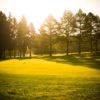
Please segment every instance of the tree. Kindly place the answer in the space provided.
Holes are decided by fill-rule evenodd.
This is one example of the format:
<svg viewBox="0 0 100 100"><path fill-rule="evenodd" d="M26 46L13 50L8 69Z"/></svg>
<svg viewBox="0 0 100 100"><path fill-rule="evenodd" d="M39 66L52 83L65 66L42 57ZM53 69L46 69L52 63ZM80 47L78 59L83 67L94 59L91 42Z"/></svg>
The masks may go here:
<svg viewBox="0 0 100 100"><path fill-rule="evenodd" d="M85 37L88 37L89 38L90 48L91 54L93 51L93 36L94 30L94 26L95 22L94 24L95 15L93 13L89 12L85 19L85 22L84 26L85 32L84 33Z"/></svg>
<svg viewBox="0 0 100 100"><path fill-rule="evenodd" d="M71 11L67 11L65 10L63 15L61 19L61 29L62 33L61 34L65 37L66 45L66 55L68 55L69 51L69 43L70 37L73 32L75 32L75 28L74 30L75 26L75 20L74 16Z"/></svg>
<svg viewBox="0 0 100 100"><path fill-rule="evenodd" d="M78 50L79 54L81 54L81 50L82 46L81 48L82 44L81 46L82 42L82 34L84 31L83 25L84 25L86 14L84 13L83 12L80 8L79 10L76 14L76 23L77 27L76 28L78 33L77 37L78 35L78 48L79 52Z"/></svg>
<svg viewBox="0 0 100 100"><path fill-rule="evenodd" d="M7 24L8 28L8 29L7 33L9 34L9 42L8 40L9 44L7 48L9 52L9 57L11 57L11 53L14 49L14 58L15 56L15 49L17 45L16 37L17 33L17 21L15 17L12 17L11 13L9 13L8 20L7 19L8 23L8 26Z"/></svg>
<svg viewBox="0 0 100 100"><path fill-rule="evenodd" d="M30 50L30 58L31 56L32 50L33 44L34 46L36 32L35 33L35 28L33 24L34 23L30 23L29 28L29 42L28 46Z"/></svg>
<svg viewBox="0 0 100 100"><path fill-rule="evenodd" d="M49 55L52 56L53 50L53 45L55 42L55 37L56 39L55 35L57 31L58 23L57 25L57 20L51 15L49 15L43 24L45 32L48 36L49 40Z"/></svg>
<svg viewBox="0 0 100 100"><path fill-rule="evenodd" d="M12 37L13 41L13 45L14 55L14 59L16 56L16 51L18 43L17 38L18 25L17 19L14 17L12 19L12 26L13 38Z"/></svg>
<svg viewBox="0 0 100 100"><path fill-rule="evenodd" d="M6 57L5 56L5 49L6 51L8 44L9 46L9 37L10 35L8 33L8 24L6 15L1 11L0 12L0 58Z"/></svg>
<svg viewBox="0 0 100 100"><path fill-rule="evenodd" d="M21 51L23 53L23 57L25 57L25 53L27 49L28 43L29 29L27 25L27 22L25 17L23 16L20 21L18 25L18 30L17 34L18 44L20 51L20 58L21 56Z"/></svg>
<svg viewBox="0 0 100 100"><path fill-rule="evenodd" d="M94 29L94 33L95 37L94 36L95 40L95 48L96 48L95 52L98 53L98 50L100 50L98 47L100 46L99 44L100 36L100 17L99 16L95 16L94 22L95 21Z"/></svg>
<svg viewBox="0 0 100 100"><path fill-rule="evenodd" d="M37 40L41 42L39 43L40 45L40 49L41 51L40 50L41 56L43 54L47 54L49 50L49 45L48 47L49 43L49 36L46 32L45 27L44 25L41 25L39 29L40 35L39 36L39 40Z"/></svg>

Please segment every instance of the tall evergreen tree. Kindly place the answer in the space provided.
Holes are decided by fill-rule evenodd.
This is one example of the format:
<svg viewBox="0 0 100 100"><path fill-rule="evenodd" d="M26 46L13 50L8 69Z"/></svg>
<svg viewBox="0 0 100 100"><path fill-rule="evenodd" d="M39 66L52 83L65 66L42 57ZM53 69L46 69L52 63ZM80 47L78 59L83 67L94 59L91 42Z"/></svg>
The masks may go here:
<svg viewBox="0 0 100 100"><path fill-rule="evenodd" d="M9 44L9 39L10 35L8 33L8 23L6 15L1 11L0 12L0 58L6 57L5 56L5 51L7 48Z"/></svg>
<svg viewBox="0 0 100 100"><path fill-rule="evenodd" d="M44 54L48 53L49 48L48 44L49 46L49 37L47 33L46 34L45 26L43 25L41 25L40 29L39 27L40 37L40 48L41 52L40 50L41 55Z"/></svg>
<svg viewBox="0 0 100 100"><path fill-rule="evenodd" d="M13 47L14 53L14 57L16 57L16 50L18 49L17 45L18 45L17 37L18 25L17 19L14 17L13 16L12 22L12 26L13 38Z"/></svg>
<svg viewBox="0 0 100 100"><path fill-rule="evenodd" d="M17 34L18 44L20 51L20 58L21 56L21 51L23 53L23 57L25 57L25 53L27 49L28 43L29 29L27 23L26 18L23 16L20 21L18 26L18 30Z"/></svg>
<svg viewBox="0 0 100 100"><path fill-rule="evenodd" d="M28 46L30 50L30 58L32 54L32 47L34 47L35 39L36 31L35 33L35 28L32 22L31 22L29 26L29 41Z"/></svg>
<svg viewBox="0 0 100 100"><path fill-rule="evenodd" d="M44 24L44 28L46 32L47 35L48 33L49 41L49 55L52 56L53 49L53 45L55 41L55 35L57 31L56 31L58 26L57 21L52 15L49 15L43 24Z"/></svg>
<svg viewBox="0 0 100 100"><path fill-rule="evenodd" d="M83 12L80 8L76 14L76 23L77 27L75 28L77 28L78 36L78 53L81 54L82 44L82 35L84 31L84 28L83 28L85 21L86 14L84 13Z"/></svg>
<svg viewBox="0 0 100 100"><path fill-rule="evenodd" d="M85 19L84 29L85 29L84 33L86 33L84 35L89 38L90 47L90 51L92 54L93 50L93 38L94 28L95 22L94 24L95 15L93 13L89 12Z"/></svg>
<svg viewBox="0 0 100 100"><path fill-rule="evenodd" d="M74 31L75 33L75 28L74 30L75 26L75 19L73 13L71 11L67 11L65 10L63 15L61 19L61 27L62 33L61 34L65 37L66 47L66 55L68 55L69 51L69 44L70 36L71 36Z"/></svg>
<svg viewBox="0 0 100 100"><path fill-rule="evenodd" d="M99 49L100 51L100 42L99 44L100 38L100 17L99 16L95 16L95 20L94 18L95 22L94 28L95 26L94 31L95 38L94 36L95 40L95 47L96 49L95 51L97 54Z"/></svg>
<svg viewBox="0 0 100 100"><path fill-rule="evenodd" d="M9 44L7 48L9 52L9 56L11 57L11 53L13 49L14 51L16 47L17 44L16 43L16 37L17 33L16 35L17 31L17 21L15 17L12 17L11 12L8 17L8 29L7 33L9 34ZM14 58L15 56L15 51L14 52Z"/></svg>

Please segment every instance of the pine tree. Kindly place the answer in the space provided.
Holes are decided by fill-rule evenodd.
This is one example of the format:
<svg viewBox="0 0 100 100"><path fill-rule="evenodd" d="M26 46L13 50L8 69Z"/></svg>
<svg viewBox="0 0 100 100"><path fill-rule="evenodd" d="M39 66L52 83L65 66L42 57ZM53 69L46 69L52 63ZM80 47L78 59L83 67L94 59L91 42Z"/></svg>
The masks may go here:
<svg viewBox="0 0 100 100"><path fill-rule="evenodd" d="M78 35L77 33L78 39L78 53L81 54L82 46L82 35L84 31L84 28L83 28L85 21L86 14L84 13L83 12L80 8L79 10L76 14L76 22L77 28L76 26L77 31Z"/></svg>
<svg viewBox="0 0 100 100"><path fill-rule="evenodd" d="M75 33L75 19L73 13L71 11L67 11L65 10L63 15L61 19L61 29L62 33L61 34L65 37L66 47L66 55L70 54L69 53L69 46L70 36L71 36L74 31Z"/></svg>

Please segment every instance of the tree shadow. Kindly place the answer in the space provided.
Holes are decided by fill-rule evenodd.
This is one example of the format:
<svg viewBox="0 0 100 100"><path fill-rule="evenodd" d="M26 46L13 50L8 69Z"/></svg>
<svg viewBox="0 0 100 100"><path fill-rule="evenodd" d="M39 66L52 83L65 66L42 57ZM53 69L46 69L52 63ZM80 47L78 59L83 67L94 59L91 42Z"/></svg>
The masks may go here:
<svg viewBox="0 0 100 100"><path fill-rule="evenodd" d="M32 59L34 57L16 57L14 58L0 58L0 62L3 61L14 59L23 60L28 59Z"/></svg>
<svg viewBox="0 0 100 100"><path fill-rule="evenodd" d="M14 59L23 60L25 60L34 59L32 58L37 59L41 59L54 62L66 64L70 64L74 66L79 66L77 65L82 66L84 66L96 69L100 69L100 55L96 55L84 54L79 55L77 54L71 54L67 56L66 55L62 55L58 56L60 55L55 55L51 57L47 55L43 56L38 55L31 57L20 57L12 58L0 59L0 61L4 61Z"/></svg>
<svg viewBox="0 0 100 100"><path fill-rule="evenodd" d="M77 65L81 66L92 67L90 68L100 69L100 55L89 55L85 54L87 55L84 54L80 55L76 54L72 54L67 56L66 55L60 56L53 56L51 57L47 56L39 57L35 57L35 59L42 59L55 62L60 63L66 64L70 64L74 66L78 66Z"/></svg>

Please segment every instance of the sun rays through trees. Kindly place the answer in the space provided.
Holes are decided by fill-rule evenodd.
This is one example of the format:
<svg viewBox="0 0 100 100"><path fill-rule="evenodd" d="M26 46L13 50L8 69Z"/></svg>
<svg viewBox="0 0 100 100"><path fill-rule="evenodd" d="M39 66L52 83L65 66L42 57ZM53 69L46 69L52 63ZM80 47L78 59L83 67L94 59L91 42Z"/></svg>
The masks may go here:
<svg viewBox="0 0 100 100"><path fill-rule="evenodd" d="M81 8L77 11L78 12L74 14L70 11L65 10L62 16L61 15L61 20L58 21L57 19L52 16L54 15L48 15L39 29L39 33L38 34L35 30L35 27L33 23L28 24L26 19L23 15L19 22L17 21L16 17L12 17L11 12L7 17L1 10L0 13L0 58L10 57L14 56L12 57L25 57L26 54L30 56L31 58L32 54L48 54L51 56L56 53L66 53L67 56L70 53L76 52L80 54L83 52L99 53L100 51L100 16L96 15L95 15L91 12L87 13L89 14L83 12Z"/></svg>

